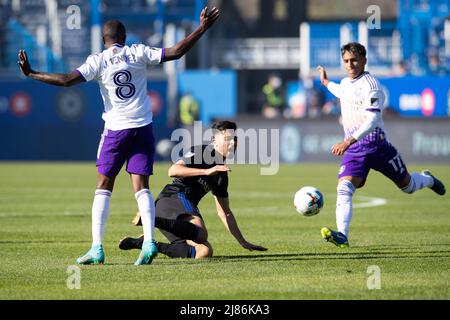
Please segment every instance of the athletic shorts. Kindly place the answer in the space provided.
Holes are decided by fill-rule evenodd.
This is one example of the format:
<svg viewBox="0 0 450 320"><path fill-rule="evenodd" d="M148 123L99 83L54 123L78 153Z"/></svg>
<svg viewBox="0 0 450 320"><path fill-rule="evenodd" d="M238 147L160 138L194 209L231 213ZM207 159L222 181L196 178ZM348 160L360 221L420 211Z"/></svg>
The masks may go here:
<svg viewBox="0 0 450 320"><path fill-rule="evenodd" d="M364 155L350 155L344 154L338 176L339 179L345 176L359 177L363 179L362 186L363 186L367 178L370 169L373 169L381 173L397 184L398 183L404 180L405 176L408 174L407 169L399 153L394 146L388 143L375 152Z"/></svg>
<svg viewBox="0 0 450 320"><path fill-rule="evenodd" d="M203 220L199 209L195 206L186 198L184 193L180 192L179 193L170 195L171 196L165 196L158 199L155 204L156 217L168 219L177 219L184 215L191 215L200 217ZM159 229L163 234L171 243L176 242L181 242L185 240L165 230Z"/></svg>
<svg viewBox="0 0 450 320"><path fill-rule="evenodd" d="M142 127L114 131L105 128L98 148L96 165L98 168L98 172L105 176L112 177L117 176L125 162L127 162L126 169L128 173L148 176L153 174L153 166L155 149L155 145L153 133L152 123Z"/></svg>

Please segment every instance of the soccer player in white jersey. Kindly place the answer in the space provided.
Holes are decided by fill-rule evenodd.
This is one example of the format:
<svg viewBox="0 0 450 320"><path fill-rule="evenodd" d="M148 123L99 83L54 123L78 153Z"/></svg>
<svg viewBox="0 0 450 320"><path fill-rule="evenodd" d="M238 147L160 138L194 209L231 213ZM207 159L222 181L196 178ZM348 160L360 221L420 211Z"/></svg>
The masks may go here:
<svg viewBox="0 0 450 320"><path fill-rule="evenodd" d="M318 66L322 85L326 86L331 93L340 99L341 105L342 122L345 133L345 139L331 147L332 154L343 157L338 176L336 214L337 232L326 227L321 229L321 234L323 238L339 247L349 247L348 239L350 224L352 216L352 197L356 189L363 187L370 169L378 171L394 182L403 192L411 194L420 189L428 187L441 196L445 194L445 186L428 171L409 174L407 169L398 151L387 139L382 118L382 113L385 97L379 83L369 72L365 71L366 60L366 50L363 45L353 42L345 45L340 49L344 66L348 76L338 84L328 80L325 68Z"/></svg>
<svg viewBox="0 0 450 320"><path fill-rule="evenodd" d="M36 71L31 68L26 52L21 50L18 55L18 63L24 75L33 79L54 85L67 87L87 81L96 80L99 84L104 104L103 118L105 122L105 129L101 137L97 155L97 186L92 208L92 247L85 255L77 259L78 264L103 264L105 259L102 243L106 221L109 214L109 205L116 177L126 160L126 169L130 176L141 216L144 234L144 244L135 265L150 264L157 254L157 250L154 240L154 227L155 213L154 200L149 189L149 177L153 172L154 150L155 150L152 126L152 114L147 89L146 66L181 58L213 24L219 18L219 11L215 7L209 12L206 6L200 14L200 26L187 37L172 47L166 48L154 48L141 44L125 45L126 35L125 27L120 21L112 20L104 24L102 34L105 50L98 54L90 55L84 64L69 74L54 74Z"/></svg>

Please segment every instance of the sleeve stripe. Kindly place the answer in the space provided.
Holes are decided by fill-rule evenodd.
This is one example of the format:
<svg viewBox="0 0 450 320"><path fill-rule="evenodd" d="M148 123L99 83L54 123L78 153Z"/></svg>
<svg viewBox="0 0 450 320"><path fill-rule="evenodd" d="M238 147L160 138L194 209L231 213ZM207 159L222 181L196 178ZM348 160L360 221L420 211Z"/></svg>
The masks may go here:
<svg viewBox="0 0 450 320"><path fill-rule="evenodd" d="M369 84L371 90L375 89L373 87L373 83L369 77L369 76L366 72L365 77L366 79Z"/></svg>
<svg viewBox="0 0 450 320"><path fill-rule="evenodd" d="M77 69L74 71L77 72L84 80L84 82L88 82L87 81L83 74Z"/></svg>
<svg viewBox="0 0 450 320"><path fill-rule="evenodd" d="M377 108L367 108L364 110L368 111L375 112L381 112L381 109Z"/></svg>
<svg viewBox="0 0 450 320"><path fill-rule="evenodd" d="M165 48L162 48L161 59L160 58L160 63L163 63L164 62L165 54Z"/></svg>
<svg viewBox="0 0 450 320"><path fill-rule="evenodd" d="M371 89L373 90L377 89L377 86L375 81L372 77L367 74L366 73L366 78L369 83Z"/></svg>

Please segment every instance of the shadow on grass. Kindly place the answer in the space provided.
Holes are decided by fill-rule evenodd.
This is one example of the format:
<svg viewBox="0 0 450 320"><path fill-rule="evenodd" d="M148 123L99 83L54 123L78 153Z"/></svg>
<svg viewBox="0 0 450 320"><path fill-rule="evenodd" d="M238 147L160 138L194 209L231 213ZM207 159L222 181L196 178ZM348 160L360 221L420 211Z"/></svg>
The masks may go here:
<svg viewBox="0 0 450 320"><path fill-rule="evenodd" d="M388 251L389 245L385 248L373 247L360 247L356 250L348 249L336 249L336 252L314 252L292 253L281 253L249 254L222 256L220 255L205 259L200 260L188 259L174 259L168 258L162 255L161 263L165 265L194 264L236 263L253 261L258 262L271 262L298 261L343 260L359 260L382 259L411 259L434 258L450 258L450 250L425 250L420 247L394 247L396 248ZM157 263L159 262L157 257Z"/></svg>
<svg viewBox="0 0 450 320"><path fill-rule="evenodd" d="M208 261L215 262L222 262L246 260L261 261L269 261L316 260L331 260L329 259L340 260L385 259L406 259L429 258L449 258L450 256L450 245L446 244L443 246L448 246L449 250L425 250L421 247L395 247L393 248L389 246L375 247L359 247L352 251L352 248L340 249L336 249L336 252L314 252L292 253L284 254L280 253L270 254L272 253L262 254L253 254L226 256L215 256Z"/></svg>

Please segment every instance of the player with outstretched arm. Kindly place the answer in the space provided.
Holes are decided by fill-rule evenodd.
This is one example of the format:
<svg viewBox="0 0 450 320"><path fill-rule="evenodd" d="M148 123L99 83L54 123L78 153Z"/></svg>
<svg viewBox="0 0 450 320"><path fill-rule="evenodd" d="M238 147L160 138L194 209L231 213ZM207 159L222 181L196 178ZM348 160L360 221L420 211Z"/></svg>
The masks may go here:
<svg viewBox="0 0 450 320"><path fill-rule="evenodd" d="M80 264L103 264L105 259L102 243L106 221L109 214L109 206L115 179L126 161L126 170L130 175L138 206L141 213L144 236L144 244L135 265L150 264L157 254L157 250L154 240L154 224L155 214L154 201L149 188L149 176L153 174L154 151L154 143L150 102L147 93L147 82L146 67L181 58L219 18L219 10L214 7L210 12L206 6L200 14L200 26L188 36L172 47L166 48L155 48L141 44L125 45L126 33L124 25L118 20L107 21L103 27L102 34L105 50L98 54L91 54L84 64L69 74L55 74L36 71L31 68L26 51L20 50L18 56L18 63L24 75L32 79L59 86L68 87L88 81L97 80L104 103L103 118L105 122L105 128L100 141L97 156L97 185L92 207L92 245L90 250L76 261Z"/></svg>
<svg viewBox="0 0 450 320"><path fill-rule="evenodd" d="M317 69L320 74L321 83L334 95L341 100L342 123L345 133L345 140L333 145L331 151L334 155L343 157L338 176L336 214L337 232L326 227L321 229L321 234L323 238L339 247L349 247L348 239L350 224L352 216L352 197L356 189L363 187L370 169L378 171L394 182L403 192L410 194L426 187L430 188L439 195L445 195L445 185L428 171L409 173L398 151L387 139L382 118L382 112L385 100L385 96L377 79L364 69L367 61L365 47L359 43L353 42L345 45L340 49L344 66L348 76L338 84L328 80L325 68L319 65Z"/></svg>
<svg viewBox="0 0 450 320"><path fill-rule="evenodd" d="M157 242L158 251L172 258L194 258L199 259L213 256L213 250L211 244L207 241L208 233L202 216L197 206L201 199L210 191L214 197L218 216L226 228L234 237L242 247L251 251L266 251L266 248L250 243L245 239L240 230L229 204L228 189L228 173L230 169L225 163L226 158L233 154L236 149L237 142L235 134L236 124L230 121L219 121L212 125L213 134L211 144L194 146L169 168L168 175L175 179L163 188L156 201L156 214L155 225L169 241L169 243ZM119 248L126 250L131 249L140 249L144 241L143 236L137 238L125 237L119 243ZM139 213L134 220L135 225L140 223Z"/></svg>

